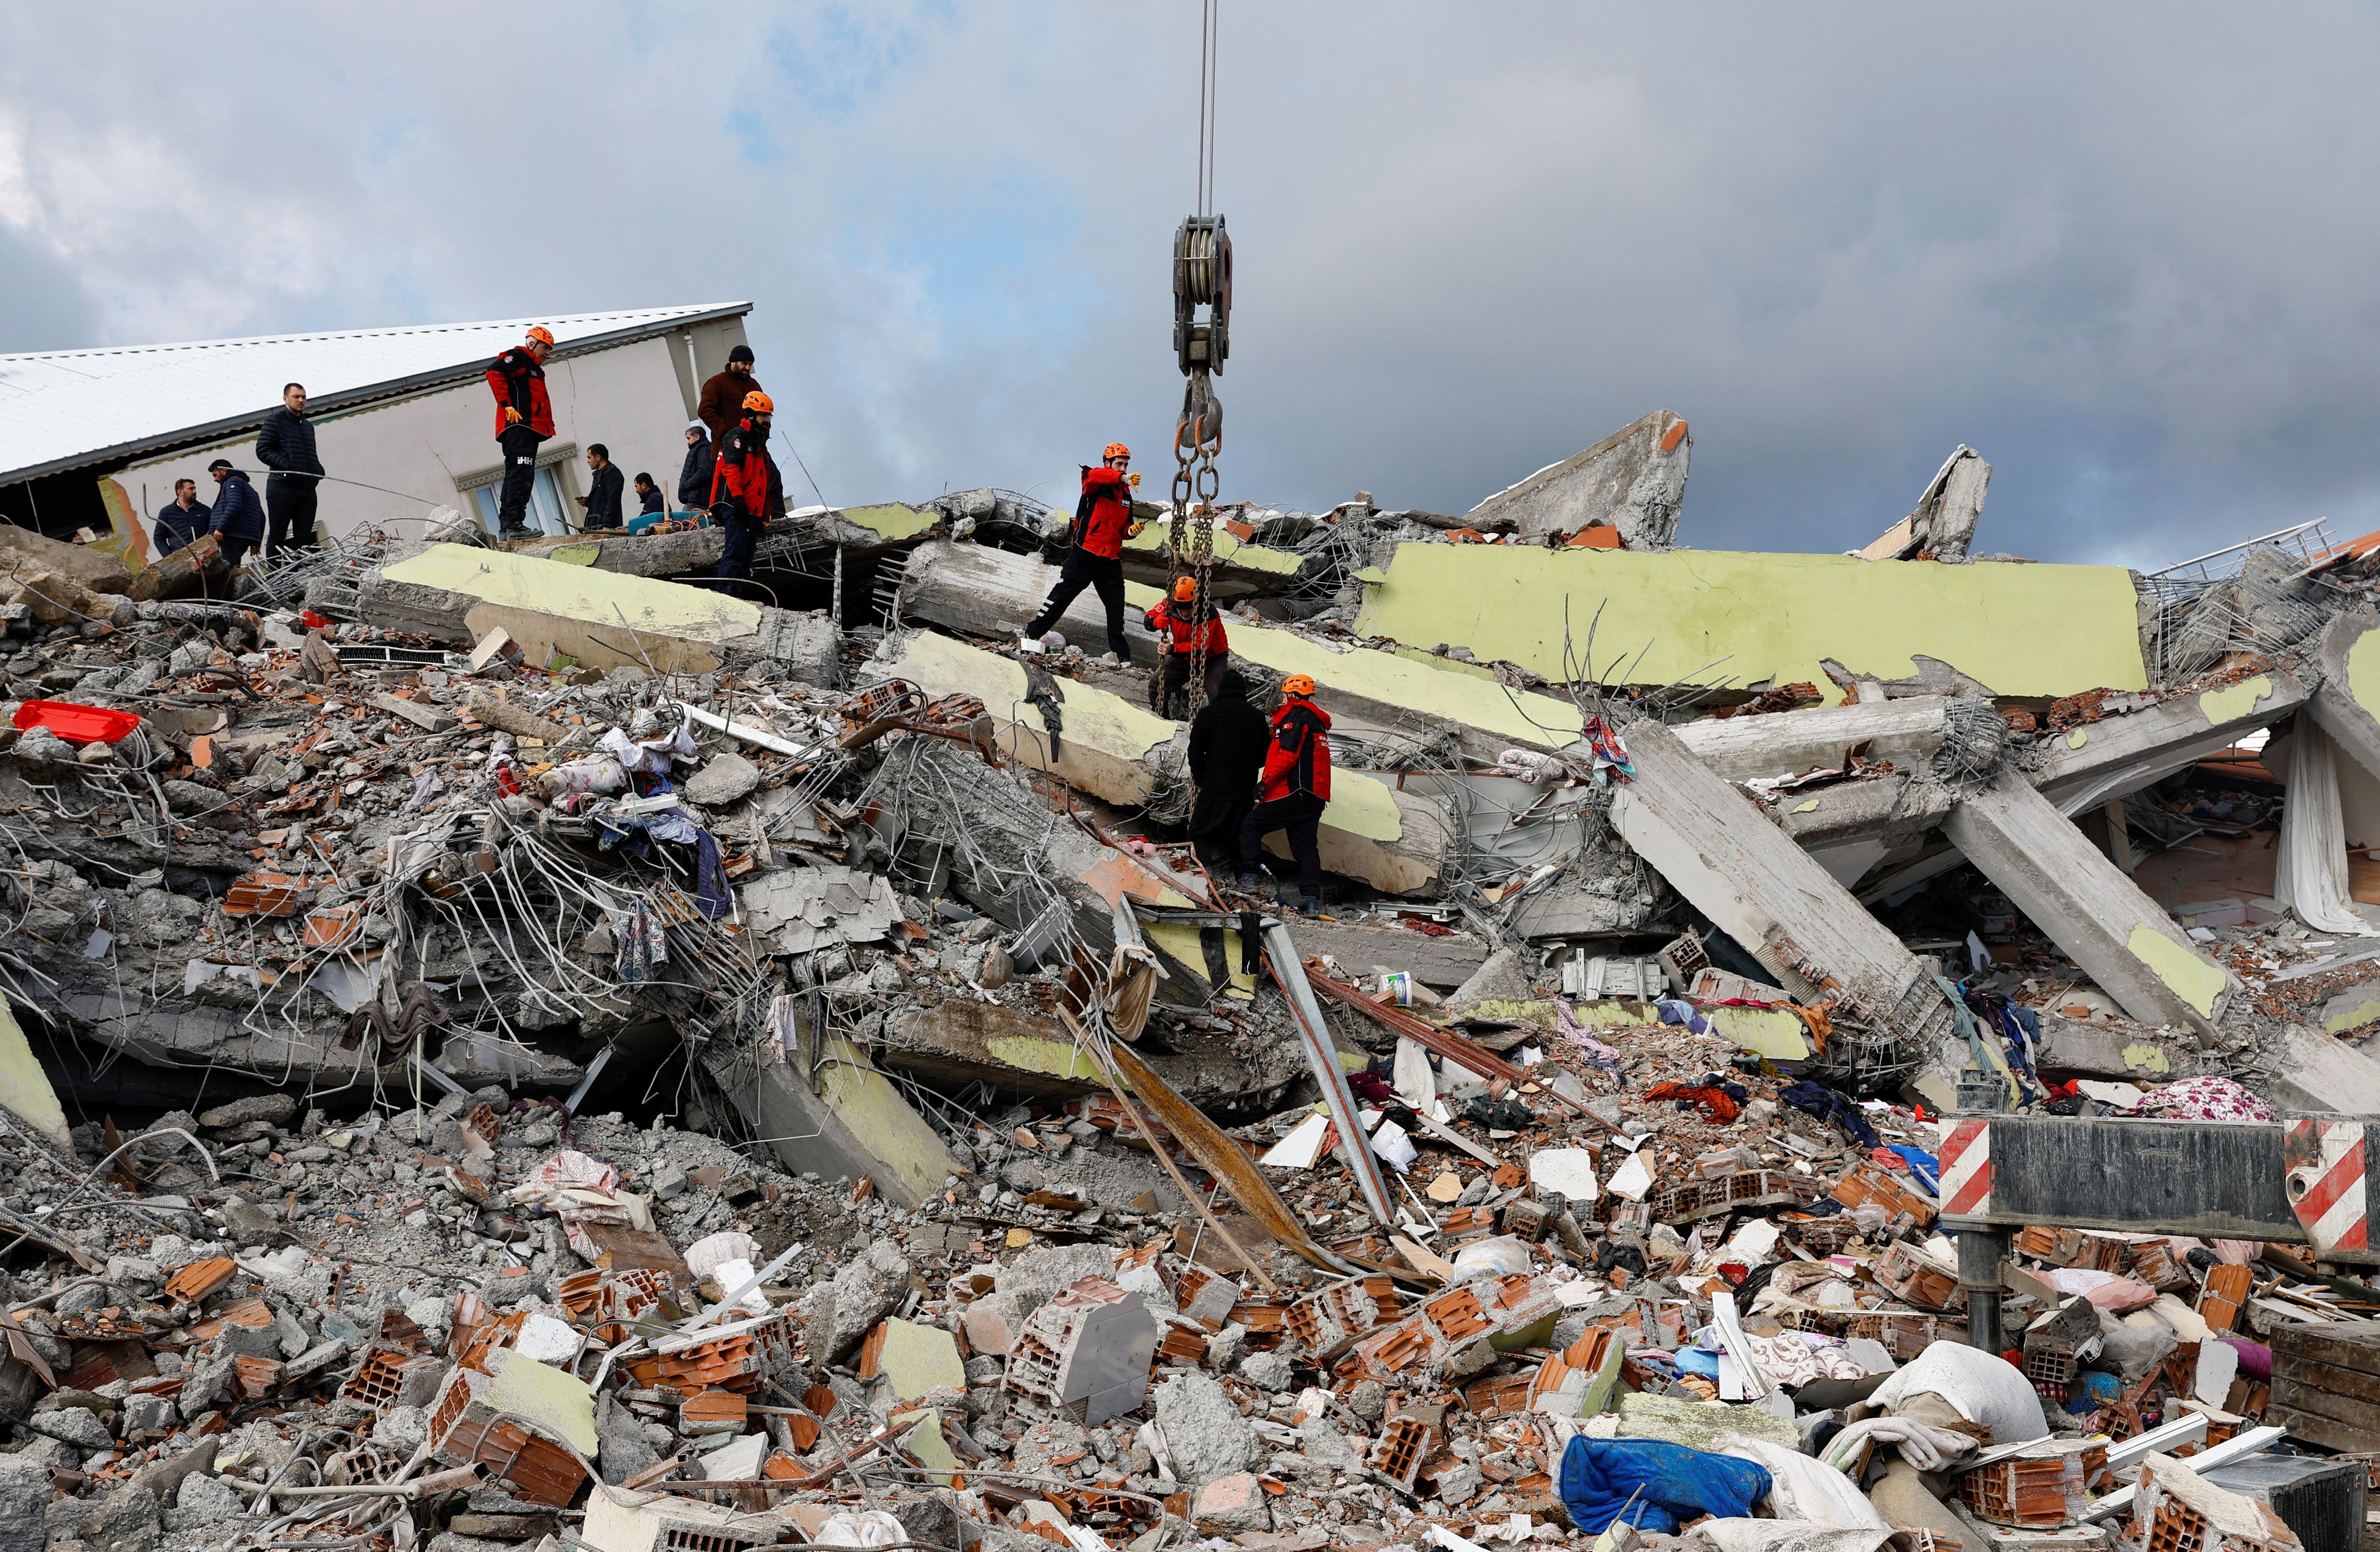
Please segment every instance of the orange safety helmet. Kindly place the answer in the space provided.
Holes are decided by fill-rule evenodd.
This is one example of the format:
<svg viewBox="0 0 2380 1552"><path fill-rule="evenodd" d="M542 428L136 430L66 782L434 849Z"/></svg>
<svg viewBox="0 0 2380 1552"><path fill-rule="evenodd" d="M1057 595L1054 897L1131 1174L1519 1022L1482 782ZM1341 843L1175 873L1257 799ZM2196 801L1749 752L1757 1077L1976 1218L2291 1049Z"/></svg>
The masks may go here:
<svg viewBox="0 0 2380 1552"><path fill-rule="evenodd" d="M1184 576L1175 580L1172 589L1172 596L1175 600L1186 602L1192 601L1196 598L1197 585L1196 580L1193 576Z"/></svg>
<svg viewBox="0 0 2380 1552"><path fill-rule="evenodd" d="M1282 680L1281 690L1286 696L1311 697L1316 691L1316 684L1312 677L1304 673L1293 673Z"/></svg>
<svg viewBox="0 0 2380 1552"><path fill-rule="evenodd" d="M747 394L742 403L742 408L748 411L763 414L773 414L773 401L765 392L756 389Z"/></svg>
<svg viewBox="0 0 2380 1552"><path fill-rule="evenodd" d="M529 327L526 335L527 340L543 345L550 348L554 345L554 336L547 327L541 325Z"/></svg>
<svg viewBox="0 0 2380 1552"><path fill-rule="evenodd" d="M1111 442L1103 449L1102 457L1103 461L1121 457L1129 460L1131 454L1127 446L1119 442Z"/></svg>

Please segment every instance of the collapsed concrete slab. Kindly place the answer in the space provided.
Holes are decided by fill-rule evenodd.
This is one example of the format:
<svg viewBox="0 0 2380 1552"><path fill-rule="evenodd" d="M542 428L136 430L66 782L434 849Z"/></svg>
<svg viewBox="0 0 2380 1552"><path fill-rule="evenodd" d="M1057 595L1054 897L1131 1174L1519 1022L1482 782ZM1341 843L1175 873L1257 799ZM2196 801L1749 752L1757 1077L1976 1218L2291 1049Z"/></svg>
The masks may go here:
<svg viewBox="0 0 2380 1552"><path fill-rule="evenodd" d="M1961 797L1944 825L1947 838L2132 1017L2149 1025L2188 1027L2211 1046L2237 984L2223 968L2203 954L2183 929L2047 799L2014 772L2003 772L1986 787Z"/></svg>
<svg viewBox="0 0 2380 1552"><path fill-rule="evenodd" d="M1396 728L1418 718L1465 731L1466 752L1491 761L1506 747L1559 749L1579 737L1584 719L1575 703L1548 695L1508 689L1485 670L1449 660L1417 658L1354 647L1338 649L1295 631L1231 618L1226 624L1233 657L1281 676L1304 672L1318 683L1317 701L1331 713ZM979 636L1013 637L1032 618L1058 578L1059 567L987 546L934 541L920 546L909 558L903 580L904 612L941 626ZM1153 669L1163 651L1160 638L1139 627L1142 614L1162 596L1154 588L1127 587L1127 632L1135 664ZM1104 650L1106 627L1096 597L1086 592L1061 615L1055 626L1070 641Z"/></svg>
<svg viewBox="0 0 2380 1552"><path fill-rule="evenodd" d="M0 1105L39 1134L71 1153L72 1140L59 1099L6 1000L0 998Z"/></svg>
<svg viewBox="0 0 2380 1552"><path fill-rule="evenodd" d="M1558 683L1583 678L1655 689L1681 682L1742 686L1812 682L1831 702L1843 699L1823 665L1835 659L1858 677L1888 680L1912 676L1922 655L1949 663L1998 696L2061 697L2095 688L2142 689L2147 685L2131 574L2120 568L2080 565L1908 563L1884 567L1848 556L1697 552L1657 552L1508 545L1402 543L1386 568L1359 574L1368 589L1354 629L1418 647L1462 643L1480 662L1505 660Z"/></svg>
<svg viewBox="0 0 2380 1552"><path fill-rule="evenodd" d="M888 640L872 665L877 673L914 682L930 697L964 693L983 700L991 722L991 742L1002 757L1052 774L1106 803L1127 806L1148 806L1163 791L1178 793L1183 783L1188 730L1103 690L1052 677L1062 721L1055 747L1026 672L1017 662L945 637L919 632ZM1331 800L1323 817L1319 843L1323 867L1398 895L1436 889L1447 865L1454 830L1441 806L1360 771L1336 771Z"/></svg>
<svg viewBox="0 0 2380 1552"><path fill-rule="evenodd" d="M55 540L13 523L0 523L0 573L47 571L66 578L90 593L121 595L130 591L131 574L123 556L108 547Z"/></svg>
<svg viewBox="0 0 2380 1552"><path fill-rule="evenodd" d="M791 1050L769 1039L747 1044L720 1039L699 1047L700 1058L752 1130L790 1170L812 1170L827 1178L870 1176L890 1199L908 1206L940 1192L959 1169L942 1140L859 1047L837 1033L811 1029L803 1014Z"/></svg>
<svg viewBox="0 0 2380 1552"><path fill-rule="evenodd" d="M510 552L566 564L580 564L617 575L666 577L714 573L723 552L725 529L714 526L662 533L629 536L623 530L608 530L536 540L515 549Z"/></svg>
<svg viewBox="0 0 2380 1552"><path fill-rule="evenodd" d="M1573 456L1546 467L1483 501L1464 517L1468 527L1487 528L1508 525L1523 537L1576 533L1597 523L1611 525L1628 549L1664 550L1673 541L1691 459L1692 443L1685 419L1670 410L1657 410L1643 417Z"/></svg>
<svg viewBox="0 0 2380 1552"><path fill-rule="evenodd" d="M946 1085L987 1084L999 1092L1066 1097L1102 1091L1108 1086L1099 1066L1059 1021L992 1003L953 1000L931 1006L913 1005L891 1012L876 1042L875 1060L885 1068ZM1183 1097L1204 1109L1265 1107L1310 1073L1292 1042L1275 1042L1244 1051L1209 1048L1182 1054L1143 1049L1140 1056Z"/></svg>
<svg viewBox="0 0 2380 1552"><path fill-rule="evenodd" d="M833 684L840 634L824 615L771 609L711 589L478 547L440 543L367 576L358 588L358 612L367 623L467 647L498 627L507 631L530 663L543 663L558 654L596 668L641 667L662 674L715 672L735 649L780 660L804 683Z"/></svg>
<svg viewBox="0 0 2380 1552"><path fill-rule="evenodd" d="M1865 560L1892 560L1925 556L1948 560L1963 559L1970 546L1985 501L1993 467L1972 448L1961 443L1928 483L1915 510L1856 554Z"/></svg>
<svg viewBox="0 0 2380 1552"><path fill-rule="evenodd" d="M1615 830L1676 890L1743 947L1799 1001L1834 1000L1844 1022L1865 1022L1872 1038L1893 1048L1888 1060L1917 1074L1916 1083L1939 1089L1965 1055L1949 1038L1953 1018L1945 996L1917 958L1812 857L1770 822L1755 805L1701 762L1670 730L1647 721L1623 732L1636 777L1617 791L1610 814ZM1840 1039L1829 1049L1839 1061L1850 1056Z"/></svg>

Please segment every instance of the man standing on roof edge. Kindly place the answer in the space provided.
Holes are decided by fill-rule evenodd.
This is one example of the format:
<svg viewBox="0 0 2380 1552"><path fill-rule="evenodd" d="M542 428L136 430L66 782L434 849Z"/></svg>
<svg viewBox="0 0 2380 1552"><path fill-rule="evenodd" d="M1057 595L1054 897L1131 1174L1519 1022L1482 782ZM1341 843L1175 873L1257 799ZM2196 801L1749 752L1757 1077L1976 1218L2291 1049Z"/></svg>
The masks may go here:
<svg viewBox="0 0 2380 1552"><path fill-rule="evenodd" d="M1283 831L1299 870L1301 911L1311 915L1320 909L1320 871L1318 829L1331 791L1331 770L1327 736L1331 719L1312 700L1316 682L1308 675L1294 673L1282 681L1282 702L1272 718L1257 804L1242 825L1240 887L1252 891L1262 882L1257 865L1264 838L1274 831Z"/></svg>
<svg viewBox="0 0 2380 1552"><path fill-rule="evenodd" d="M534 483L538 446L556 433L542 366L552 349L554 336L543 326L533 326L528 331L524 344L499 354L484 375L498 406L494 429L504 460L499 504L499 539L510 540L530 537L526 515Z"/></svg>
<svg viewBox="0 0 2380 1552"><path fill-rule="evenodd" d="M1087 586L1095 589L1105 611L1110 650L1104 661L1114 665L1130 662L1130 646L1124 631L1124 583L1120 553L1124 539L1138 529L1132 522L1133 485L1127 472L1131 455L1125 444L1111 442L1104 448L1101 467L1082 466L1081 495L1069 535L1070 544L1058 581L1033 622L1025 626L1024 637L1028 641L1041 637Z"/></svg>
<svg viewBox="0 0 2380 1552"><path fill-rule="evenodd" d="M784 515L783 479L767 447L774 406L769 395L756 389L745 395L740 420L730 430L722 446L713 477L713 510L727 529L716 576L725 579L749 579L758 540L765 531L770 518Z"/></svg>
<svg viewBox="0 0 2380 1552"><path fill-rule="evenodd" d="M264 553L273 557L285 550L314 549L319 478L326 472L318 457L315 429L306 415L308 394L302 383L285 383L282 406L266 416L255 443L259 461L271 470L264 488L269 517Z"/></svg>
<svg viewBox="0 0 2380 1552"><path fill-rule="evenodd" d="M698 400L697 415L708 430L712 443L722 447L730 431L738 424L747 394L762 389L751 371L755 357L748 345L739 345L731 349L724 369L703 382Z"/></svg>

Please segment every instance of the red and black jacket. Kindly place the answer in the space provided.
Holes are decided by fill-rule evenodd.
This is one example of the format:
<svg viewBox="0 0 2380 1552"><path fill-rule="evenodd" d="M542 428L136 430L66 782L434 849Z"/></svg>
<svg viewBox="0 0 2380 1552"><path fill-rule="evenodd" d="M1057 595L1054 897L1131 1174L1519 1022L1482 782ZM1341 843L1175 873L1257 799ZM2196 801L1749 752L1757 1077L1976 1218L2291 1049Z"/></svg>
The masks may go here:
<svg viewBox="0 0 2380 1552"><path fill-rule="evenodd" d="M522 418L520 423L540 438L552 438L556 430L542 368L525 347L516 346L499 355L484 374L496 401L495 433L500 440L508 428L504 414L506 407L519 411Z"/></svg>
<svg viewBox="0 0 2380 1552"><path fill-rule="evenodd" d="M1309 699L1289 696L1272 717L1258 799L1267 802L1305 794L1328 802L1330 796L1331 778L1327 733L1331 724L1330 716Z"/></svg>
<svg viewBox="0 0 2380 1552"><path fill-rule="evenodd" d="M1196 604L1169 599L1147 611L1146 619L1150 631L1169 636L1169 652L1187 658L1196 655L1201 635L1205 637L1205 651L1210 661L1224 656L1229 647L1221 620ZM1203 630L1198 617L1204 615Z"/></svg>
<svg viewBox="0 0 2380 1552"><path fill-rule="evenodd" d="M746 515L758 517L764 531L770 519L785 514L783 478L767 448L767 433L746 418L726 434L714 468L711 493L713 503L723 494L736 502Z"/></svg>
<svg viewBox="0 0 2380 1552"><path fill-rule="evenodd" d="M1092 556L1118 560L1132 515L1132 492L1125 473L1102 466L1082 467L1082 492L1070 533L1071 544Z"/></svg>

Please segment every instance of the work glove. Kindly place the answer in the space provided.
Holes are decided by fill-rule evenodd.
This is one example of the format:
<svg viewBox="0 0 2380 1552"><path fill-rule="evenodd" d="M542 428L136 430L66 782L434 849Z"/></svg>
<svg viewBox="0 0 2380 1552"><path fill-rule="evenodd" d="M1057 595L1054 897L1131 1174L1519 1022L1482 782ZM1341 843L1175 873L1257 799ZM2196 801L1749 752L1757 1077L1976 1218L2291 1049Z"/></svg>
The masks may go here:
<svg viewBox="0 0 2380 1552"><path fill-rule="evenodd" d="M504 419L507 426L517 425L523 420L523 417L517 409L507 405L504 409Z"/></svg>

